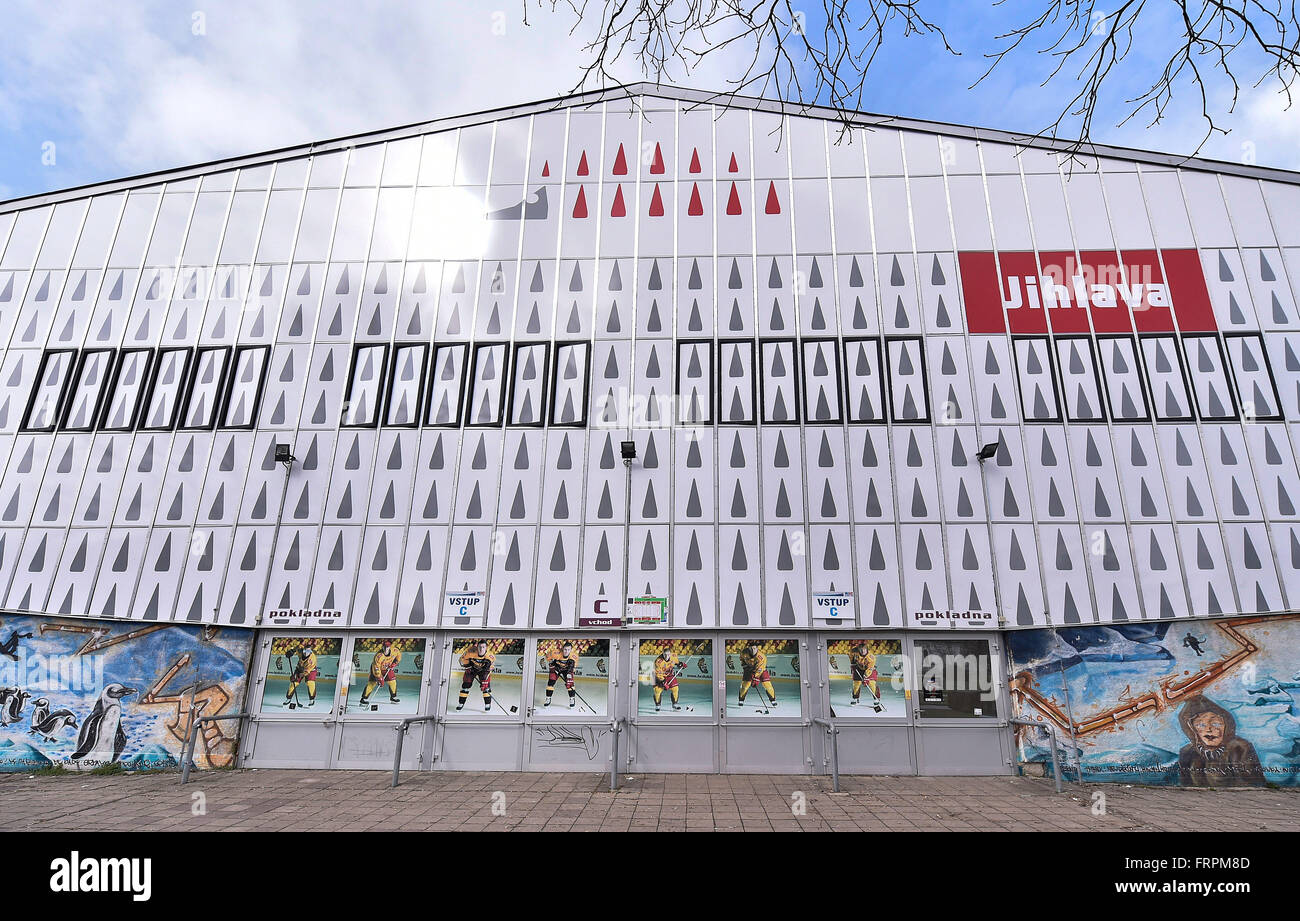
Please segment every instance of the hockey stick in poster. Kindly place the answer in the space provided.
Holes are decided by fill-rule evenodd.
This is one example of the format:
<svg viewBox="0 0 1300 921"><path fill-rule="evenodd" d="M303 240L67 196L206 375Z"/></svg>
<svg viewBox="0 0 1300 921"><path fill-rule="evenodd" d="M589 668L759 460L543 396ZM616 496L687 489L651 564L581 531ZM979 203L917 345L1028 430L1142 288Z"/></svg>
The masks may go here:
<svg viewBox="0 0 1300 921"><path fill-rule="evenodd" d="M290 690L291 697L294 702L293 708L297 709L302 707L297 690L299 682L295 681L295 676L297 672L297 668L294 663L294 655L291 651L285 653L289 663L289 679L291 691ZM291 698L287 695L286 701Z"/></svg>

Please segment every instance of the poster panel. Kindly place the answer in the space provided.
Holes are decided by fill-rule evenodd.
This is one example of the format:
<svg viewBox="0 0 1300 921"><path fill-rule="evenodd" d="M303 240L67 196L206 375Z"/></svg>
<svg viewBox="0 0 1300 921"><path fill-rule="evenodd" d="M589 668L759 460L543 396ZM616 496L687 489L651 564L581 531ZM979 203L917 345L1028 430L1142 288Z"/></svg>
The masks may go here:
<svg viewBox="0 0 1300 921"><path fill-rule="evenodd" d="M858 637L831 640L827 645L831 717L906 717L905 670L901 640Z"/></svg>
<svg viewBox="0 0 1300 921"><path fill-rule="evenodd" d="M712 716L713 688L712 639L643 639L639 646L638 669L638 715Z"/></svg>
<svg viewBox="0 0 1300 921"><path fill-rule="evenodd" d="M797 718L801 716L800 664L797 641L790 639L750 639L727 640L725 644L726 694L726 716L770 718L777 717Z"/></svg>
<svg viewBox="0 0 1300 921"><path fill-rule="evenodd" d="M262 713L284 713L307 716L317 714L319 710L331 710L335 701L342 641L340 637L303 636L274 636L267 661L262 704Z"/></svg>
<svg viewBox="0 0 1300 921"><path fill-rule="evenodd" d="M603 716L608 715L610 662L609 656L610 644L608 639L577 638L538 639L534 688L534 702L535 712L548 714L571 714L583 716Z"/></svg>
<svg viewBox="0 0 1300 921"><path fill-rule="evenodd" d="M456 638L452 643L452 659L446 710L448 714L461 713L483 716L512 717L520 713L525 655L524 639L516 637L477 636Z"/></svg>
<svg viewBox="0 0 1300 921"><path fill-rule="evenodd" d="M386 715L408 715L418 713L426 646L425 638L393 636L356 637L353 643L349 681L346 685L345 714L372 713Z"/></svg>

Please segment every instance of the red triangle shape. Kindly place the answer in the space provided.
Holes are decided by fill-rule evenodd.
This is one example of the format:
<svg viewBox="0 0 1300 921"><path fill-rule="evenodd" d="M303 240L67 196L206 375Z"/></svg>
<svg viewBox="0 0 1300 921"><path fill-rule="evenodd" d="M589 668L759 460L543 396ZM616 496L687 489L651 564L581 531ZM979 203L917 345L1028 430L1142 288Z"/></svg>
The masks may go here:
<svg viewBox="0 0 1300 921"><path fill-rule="evenodd" d="M742 212L741 205L736 184L732 182L725 213L729 215L740 215Z"/></svg>
<svg viewBox="0 0 1300 921"><path fill-rule="evenodd" d="M580 185L573 212L574 219L584 219L588 217L588 212L585 194L585 187Z"/></svg>
<svg viewBox="0 0 1300 921"><path fill-rule="evenodd" d="M589 175L589 169L585 151L583 150L577 170L577 176L585 176Z"/></svg>
<svg viewBox="0 0 1300 921"><path fill-rule="evenodd" d="M697 174L701 172L701 166L698 153L698 149L693 149L692 157L690 163L689 169L690 173Z"/></svg>
<svg viewBox="0 0 1300 921"><path fill-rule="evenodd" d="M769 190L766 201L765 210L766 214L780 214L781 210L775 187L774 182L769 183Z"/></svg>
<svg viewBox="0 0 1300 921"><path fill-rule="evenodd" d="M549 160L543 162L544 163L541 175L544 177L549 177Z"/></svg>
<svg viewBox="0 0 1300 921"><path fill-rule="evenodd" d="M701 197L697 183L693 183L691 196L688 206L688 215L693 216L701 216L703 213Z"/></svg>
<svg viewBox="0 0 1300 921"><path fill-rule="evenodd" d="M626 211L621 185L617 187L615 197L611 209L611 217L625 217Z"/></svg>
<svg viewBox="0 0 1300 921"><path fill-rule="evenodd" d="M731 173L738 173L738 166L736 158L734 153L732 153L728 170Z"/></svg>
<svg viewBox="0 0 1300 921"><path fill-rule="evenodd" d="M656 183L649 208L649 215L655 217L660 217L664 215L664 208L659 185L660 184Z"/></svg>
<svg viewBox="0 0 1300 921"><path fill-rule="evenodd" d="M617 153L613 168L613 175L627 175L627 165L623 145L620 143Z"/></svg>
<svg viewBox="0 0 1300 921"><path fill-rule="evenodd" d="M650 168L650 173L655 175L664 174L665 170L660 144L656 142L653 159Z"/></svg>

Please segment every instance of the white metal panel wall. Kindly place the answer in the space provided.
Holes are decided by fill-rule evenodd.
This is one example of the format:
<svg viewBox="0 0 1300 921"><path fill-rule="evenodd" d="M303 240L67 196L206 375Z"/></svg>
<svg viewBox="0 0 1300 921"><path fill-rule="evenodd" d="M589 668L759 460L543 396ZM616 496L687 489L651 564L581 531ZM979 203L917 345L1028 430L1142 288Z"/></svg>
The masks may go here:
<svg viewBox="0 0 1300 921"><path fill-rule="evenodd" d="M1285 183L1112 160L1069 164L1050 152L885 128L846 132L819 120L660 102L644 113L619 105L566 108L77 199L0 216L0 591L6 607L65 614L246 623L273 609L335 609L356 626L445 625L445 591L483 591L488 624L568 629L631 592L667 596L674 627L808 627L813 592L851 591L861 627L916 626L918 612L987 611L1021 627L1288 608L1300 599L1300 498L1296 190ZM1217 328L1140 337L1092 329L1022 335L968 331L960 254L1025 252L1031 259L1197 248ZM85 407L131 385L176 416L156 429L138 418L80 426ZM44 388L58 401L75 392L84 409L31 432L28 402ZM102 381L77 363L100 349L125 370ZM297 460L289 473L273 460L275 442L290 443ZM629 481L618 443L630 437L639 451ZM997 441L996 454L981 464L974 452ZM69 349L66 372L46 358Z"/></svg>

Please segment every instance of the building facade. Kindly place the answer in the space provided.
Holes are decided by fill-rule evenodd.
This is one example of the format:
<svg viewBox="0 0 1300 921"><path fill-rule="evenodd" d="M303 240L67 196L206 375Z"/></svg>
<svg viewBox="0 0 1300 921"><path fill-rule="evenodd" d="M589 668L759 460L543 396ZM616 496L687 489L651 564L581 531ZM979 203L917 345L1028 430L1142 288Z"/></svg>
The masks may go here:
<svg viewBox="0 0 1300 921"><path fill-rule="evenodd" d="M257 766L372 766L392 761L395 716L438 715L411 728L407 765L439 768L606 769L618 725L622 770L821 772L828 756L822 719L836 719L843 770L934 773L1001 772L1042 756L1048 738L1077 761L1103 730L1112 755L1127 727L1178 726L1178 708L1212 686L1229 715L1263 695L1290 714L1290 688L1257 690L1245 676L1267 655L1295 673L1286 614L1300 606L1300 308L1300 175L1112 148L1073 159L1044 142L991 131L861 115L849 131L829 112L788 113L765 101L633 87L425 124L0 204L0 597L8 615L197 625L254 632L240 763ZM1097 662L1156 663L1148 706L1136 687L1098 690ZM1275 719L1265 731L1279 754L1291 731ZM1043 727L1013 732L1016 713Z"/></svg>

